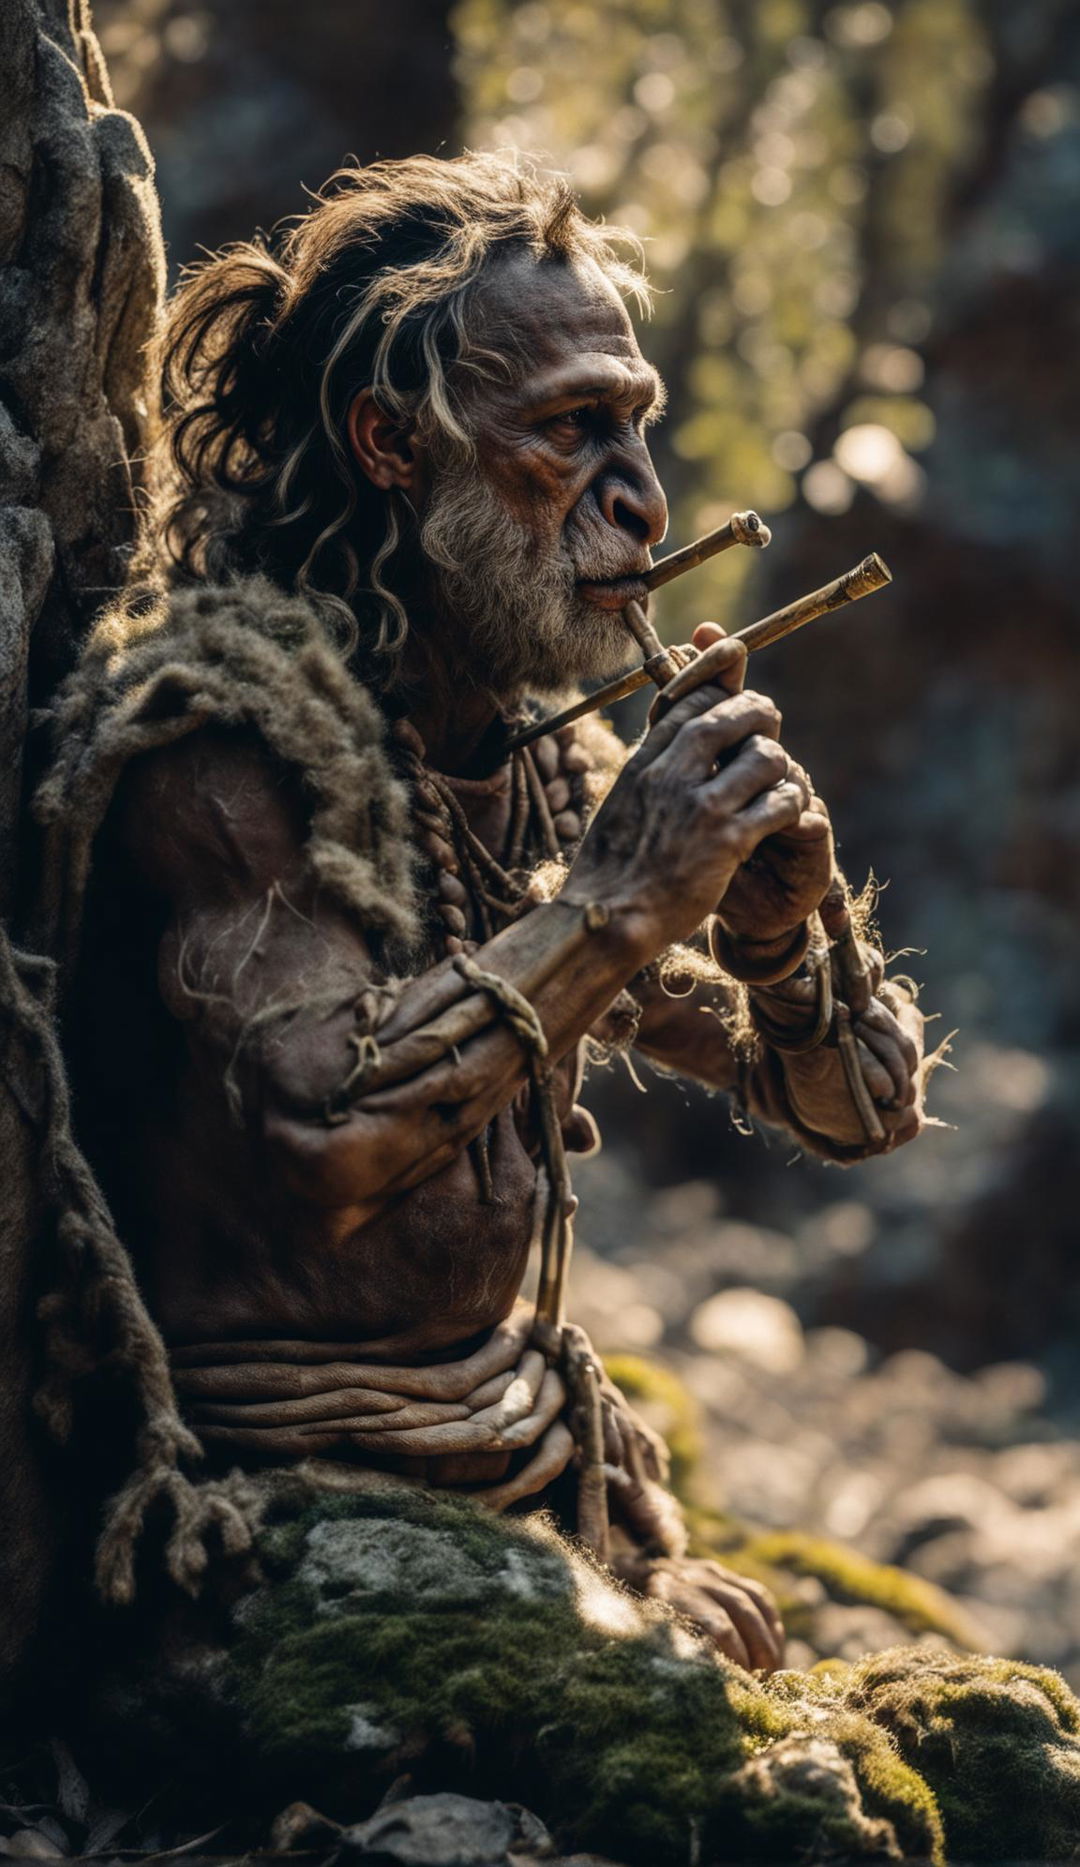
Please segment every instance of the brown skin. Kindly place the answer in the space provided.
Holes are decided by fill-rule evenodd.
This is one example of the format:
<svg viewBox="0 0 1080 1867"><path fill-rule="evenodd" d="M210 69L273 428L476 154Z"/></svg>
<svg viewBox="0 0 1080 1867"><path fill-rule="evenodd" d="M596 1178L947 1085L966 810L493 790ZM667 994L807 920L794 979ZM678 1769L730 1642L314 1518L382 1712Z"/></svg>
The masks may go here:
<svg viewBox="0 0 1080 1867"><path fill-rule="evenodd" d="M362 932L318 895L304 859L305 814L299 785L248 736L206 730L137 762L121 783L98 865L89 965L98 987L84 1040L100 1071L111 1054L127 1219L157 1318L172 1343L273 1335L349 1341L363 1359L421 1362L455 1355L508 1314L524 1273L537 1177L522 1044L497 1022L441 1063L358 1102L346 1122L327 1127L323 1107L350 1070L354 999L374 970ZM828 815L779 743L779 716L767 697L742 691L746 654L735 641L713 650L713 679L679 700L628 761L581 844L562 899L606 907L607 926L570 952L566 906L541 906L478 951L478 963L518 984L545 953L554 970L531 998L563 1075L563 1114L570 1115L579 1044L619 994L662 949L691 935L716 907L748 950L785 939L822 897L832 860ZM543 550L573 530L582 590L600 610L621 611L666 527L666 510L643 434L660 385L640 354L622 302L594 267L544 266L520 258L495 268L486 295L493 330L508 326L518 340L514 378L478 388L472 414L482 469ZM710 1564L656 1565L647 1587L697 1619L732 1658L761 1667L779 1663L783 1636L764 1593ZM707 1082L729 1088L736 1069L718 1020L646 990L642 1050ZM425 451L389 424L364 390L351 408L347 432L360 470L379 488L399 487L422 515L431 480ZM914 1043L876 999L865 1035L878 1057L872 1089L897 1106L890 1120L898 1142L917 1128ZM480 687L450 716L419 704L412 716L437 767L462 774L495 709ZM862 1138L833 1056L819 1083L822 1052L803 1069L803 1089L827 1133ZM433 1003L468 991L445 964L405 984L384 1043ZM296 1016L261 1046L242 1039L250 1016L282 994L331 1000L330 1012ZM423 620L426 664L445 641L450 680L461 677L453 617L432 613ZM468 1145L490 1124L495 1203L484 1205ZM148 1096L123 1033L160 1045L157 1093ZM223 1084L234 1063L244 1119L231 1119ZM129 950L108 920L110 900L124 903ZM705 623L696 638L703 647L723 633ZM477 831L495 840L489 806Z"/></svg>

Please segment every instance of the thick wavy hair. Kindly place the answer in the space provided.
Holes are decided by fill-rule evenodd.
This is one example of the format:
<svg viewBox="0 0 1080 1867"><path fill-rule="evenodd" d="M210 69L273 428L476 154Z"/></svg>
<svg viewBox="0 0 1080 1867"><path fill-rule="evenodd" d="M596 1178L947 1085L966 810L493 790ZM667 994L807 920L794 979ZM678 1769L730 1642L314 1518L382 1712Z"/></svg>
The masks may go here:
<svg viewBox="0 0 1080 1867"><path fill-rule="evenodd" d="M471 307L485 269L494 258L520 249L540 259L590 258L627 295L648 303L634 236L587 219L563 178L504 155L468 154L452 160L421 156L338 170L304 214L282 224L270 238L231 246L187 270L171 302L157 348L161 402L135 577L217 580L261 570L286 589L305 593L323 610L345 655L359 648L372 673L389 685L409 626L403 605L384 578L402 536L401 496L371 487L352 458L344 432L348 409L358 390L370 385L382 409L423 441L472 452L466 391L470 378L508 368L509 356L472 328Z"/></svg>

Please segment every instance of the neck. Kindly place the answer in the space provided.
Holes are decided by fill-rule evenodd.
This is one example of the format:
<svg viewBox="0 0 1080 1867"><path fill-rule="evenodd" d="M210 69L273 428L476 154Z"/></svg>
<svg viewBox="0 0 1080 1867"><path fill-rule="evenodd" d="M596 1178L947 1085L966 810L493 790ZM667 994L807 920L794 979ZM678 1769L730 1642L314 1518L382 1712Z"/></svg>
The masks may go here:
<svg viewBox="0 0 1080 1867"><path fill-rule="evenodd" d="M463 690L451 683L436 690L440 697L426 694L409 707L408 718L423 739L430 764L450 775L467 775L482 743L499 717L498 710L491 696L475 688Z"/></svg>
<svg viewBox="0 0 1080 1867"><path fill-rule="evenodd" d="M496 695L476 681L475 672L447 649L454 636L450 629L433 633L431 638L412 637L402 694L405 714L424 742L428 761L437 769L451 775L467 776L501 715ZM482 761L490 770L490 757Z"/></svg>

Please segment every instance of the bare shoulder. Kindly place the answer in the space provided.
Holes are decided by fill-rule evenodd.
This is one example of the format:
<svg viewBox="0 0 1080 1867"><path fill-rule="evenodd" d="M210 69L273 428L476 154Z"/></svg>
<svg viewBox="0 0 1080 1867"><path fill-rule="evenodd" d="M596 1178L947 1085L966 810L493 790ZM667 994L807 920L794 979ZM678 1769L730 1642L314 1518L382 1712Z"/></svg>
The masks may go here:
<svg viewBox="0 0 1080 1867"><path fill-rule="evenodd" d="M252 729L229 729L215 724L133 759L118 785L109 826L125 854L151 887L174 903L238 900L263 891L275 881L295 880L303 868L307 817L298 775L277 759Z"/></svg>

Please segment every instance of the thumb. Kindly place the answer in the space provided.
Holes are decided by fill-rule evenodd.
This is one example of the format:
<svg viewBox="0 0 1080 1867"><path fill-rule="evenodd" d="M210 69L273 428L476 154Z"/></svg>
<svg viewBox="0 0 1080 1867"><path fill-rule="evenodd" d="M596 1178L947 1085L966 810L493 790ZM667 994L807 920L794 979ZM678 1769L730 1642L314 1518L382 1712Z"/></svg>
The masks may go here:
<svg viewBox="0 0 1080 1867"><path fill-rule="evenodd" d="M723 626L714 621L703 621L693 631L692 639L693 647L702 652L711 647L718 641L724 638L727 633Z"/></svg>

